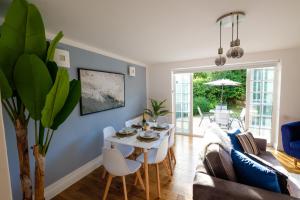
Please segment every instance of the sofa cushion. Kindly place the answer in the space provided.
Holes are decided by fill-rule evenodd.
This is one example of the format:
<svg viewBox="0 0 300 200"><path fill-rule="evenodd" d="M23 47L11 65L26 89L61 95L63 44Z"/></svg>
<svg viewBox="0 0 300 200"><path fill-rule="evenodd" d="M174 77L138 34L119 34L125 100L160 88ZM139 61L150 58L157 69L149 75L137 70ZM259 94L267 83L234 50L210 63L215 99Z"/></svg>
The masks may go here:
<svg viewBox="0 0 300 200"><path fill-rule="evenodd" d="M280 187L281 193L286 194L290 194L288 190L287 185L288 176L280 171L276 169L275 168L272 164L265 160L257 156L252 154L248 154L246 153L247 156L258 163L272 170L276 173L278 180L279 185Z"/></svg>
<svg viewBox="0 0 300 200"><path fill-rule="evenodd" d="M235 136L240 133L241 133L240 129L237 129L237 130L233 132L229 132L227 133L230 139L233 149L237 150L238 151L243 152L243 149L237 137Z"/></svg>
<svg viewBox="0 0 300 200"><path fill-rule="evenodd" d="M250 132L245 132L236 135L244 151L244 152L252 154L257 155L261 152L256 144L255 140L253 136Z"/></svg>
<svg viewBox="0 0 300 200"><path fill-rule="evenodd" d="M296 150L300 150L300 140L296 141L294 141L290 142L290 148Z"/></svg>
<svg viewBox="0 0 300 200"><path fill-rule="evenodd" d="M235 150L232 150L231 155L234 167L238 180L242 183L253 186L280 193L281 192L276 173L272 170L271 170L264 166L254 161L242 153Z"/></svg>
<svg viewBox="0 0 300 200"><path fill-rule="evenodd" d="M207 148L207 152L204 161L204 165L208 174L215 177L227 180L233 181L237 181L230 154L223 149L220 145L216 144L210 144Z"/></svg>

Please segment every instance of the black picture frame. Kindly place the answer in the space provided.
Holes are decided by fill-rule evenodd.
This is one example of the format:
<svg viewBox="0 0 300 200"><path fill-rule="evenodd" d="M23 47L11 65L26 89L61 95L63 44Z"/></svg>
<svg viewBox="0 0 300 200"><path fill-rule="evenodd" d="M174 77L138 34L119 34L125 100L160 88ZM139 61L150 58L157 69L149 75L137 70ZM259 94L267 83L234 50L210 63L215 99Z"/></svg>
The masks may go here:
<svg viewBox="0 0 300 200"><path fill-rule="evenodd" d="M81 84L81 88L80 107L80 115L83 116L95 113L97 113L114 109L125 107L125 74L117 72L113 72L109 71L100 70L85 68L77 68L78 78L80 80ZM87 106L83 104L86 103L84 98L83 95L83 88L82 88L84 83L83 82L83 78L81 74L81 71L86 71L91 72L100 73L108 75L110 74L115 75L121 75L119 76L123 79L122 84L123 82L123 102L120 104L116 106L98 110L92 111L87 112L85 108Z"/></svg>

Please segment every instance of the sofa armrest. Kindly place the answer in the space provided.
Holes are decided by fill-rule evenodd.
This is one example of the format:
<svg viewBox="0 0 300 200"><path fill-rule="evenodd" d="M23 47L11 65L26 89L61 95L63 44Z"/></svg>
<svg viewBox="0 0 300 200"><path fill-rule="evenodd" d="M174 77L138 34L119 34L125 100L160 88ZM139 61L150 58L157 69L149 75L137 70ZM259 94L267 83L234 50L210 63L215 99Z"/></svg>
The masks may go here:
<svg viewBox="0 0 300 200"><path fill-rule="evenodd" d="M196 173L194 180L193 187L193 200L208 200L215 199L230 200L234 199L238 200L243 199L247 200L262 199L282 200L289 199L294 199L287 195L282 194L273 192L266 190L250 186L234 182L213 177L203 173Z"/></svg>
<svg viewBox="0 0 300 200"><path fill-rule="evenodd" d="M255 140L255 142L258 147L261 151L266 151L267 144L267 140L266 139L258 138L254 138Z"/></svg>

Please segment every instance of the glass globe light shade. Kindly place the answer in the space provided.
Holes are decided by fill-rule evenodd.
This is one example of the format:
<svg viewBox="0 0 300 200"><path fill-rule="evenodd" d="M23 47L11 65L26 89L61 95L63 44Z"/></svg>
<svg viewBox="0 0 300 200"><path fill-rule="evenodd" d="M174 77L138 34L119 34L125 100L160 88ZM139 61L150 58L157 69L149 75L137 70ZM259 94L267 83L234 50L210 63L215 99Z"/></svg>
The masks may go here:
<svg viewBox="0 0 300 200"><path fill-rule="evenodd" d="M230 43L230 48L227 52L226 54L227 58L231 58L232 57L231 54L233 49L235 45L235 43L236 42L232 41Z"/></svg>
<svg viewBox="0 0 300 200"><path fill-rule="evenodd" d="M241 58L244 54L244 52L243 48L239 47L237 47L237 50L238 54L237 58Z"/></svg>
<svg viewBox="0 0 300 200"><path fill-rule="evenodd" d="M222 55L219 55L215 60L215 64L218 66L223 66L226 62L226 57Z"/></svg>

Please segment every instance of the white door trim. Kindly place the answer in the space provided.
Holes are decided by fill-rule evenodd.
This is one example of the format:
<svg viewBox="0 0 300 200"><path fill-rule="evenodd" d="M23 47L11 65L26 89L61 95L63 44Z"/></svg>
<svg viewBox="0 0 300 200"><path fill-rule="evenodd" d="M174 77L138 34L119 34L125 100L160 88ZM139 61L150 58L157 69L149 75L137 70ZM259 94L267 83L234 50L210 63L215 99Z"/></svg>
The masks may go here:
<svg viewBox="0 0 300 200"><path fill-rule="evenodd" d="M12 200L12 196L11 183L9 169L8 161L7 150L5 135L5 131L4 127L2 109L2 105L0 105L0 178L0 190L1 198L3 199ZM1 100L1 95L0 98Z"/></svg>

